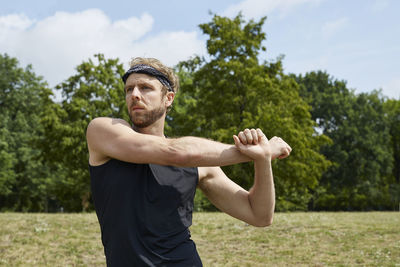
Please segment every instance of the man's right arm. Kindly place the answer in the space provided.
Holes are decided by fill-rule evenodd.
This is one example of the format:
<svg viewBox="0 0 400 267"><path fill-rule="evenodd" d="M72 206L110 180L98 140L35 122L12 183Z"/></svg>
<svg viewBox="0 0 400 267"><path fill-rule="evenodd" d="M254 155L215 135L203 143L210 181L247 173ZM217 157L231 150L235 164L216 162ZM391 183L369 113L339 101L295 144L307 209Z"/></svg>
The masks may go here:
<svg viewBox="0 0 400 267"><path fill-rule="evenodd" d="M136 133L125 120L102 117L92 120L88 126L87 133L87 138L90 155L90 163L96 165L106 161L110 158L114 158L123 161L135 163L150 163L164 165L197 167L204 166L223 166L250 161L250 158L239 152L237 148L233 145L224 144L203 138L193 137L185 137L169 139L152 135Z"/></svg>

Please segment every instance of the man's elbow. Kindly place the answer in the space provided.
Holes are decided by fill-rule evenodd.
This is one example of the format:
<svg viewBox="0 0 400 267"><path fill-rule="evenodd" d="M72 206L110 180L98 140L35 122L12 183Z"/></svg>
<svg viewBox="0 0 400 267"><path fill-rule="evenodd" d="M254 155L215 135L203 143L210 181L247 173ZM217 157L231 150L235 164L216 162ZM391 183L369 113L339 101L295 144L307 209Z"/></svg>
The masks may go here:
<svg viewBox="0 0 400 267"><path fill-rule="evenodd" d="M253 226L258 227L267 227L272 225L273 221L273 217L271 216L266 218L265 218L257 220L257 221L252 224Z"/></svg>

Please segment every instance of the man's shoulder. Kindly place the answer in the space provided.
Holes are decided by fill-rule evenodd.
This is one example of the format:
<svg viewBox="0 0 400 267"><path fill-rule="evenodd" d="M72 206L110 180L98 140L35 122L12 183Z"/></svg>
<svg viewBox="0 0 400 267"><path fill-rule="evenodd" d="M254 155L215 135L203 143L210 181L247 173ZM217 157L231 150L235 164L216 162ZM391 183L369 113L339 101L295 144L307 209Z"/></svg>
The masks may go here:
<svg viewBox="0 0 400 267"><path fill-rule="evenodd" d="M103 135L115 134L119 132L121 132L121 127L124 131L127 128L131 129L129 123L122 119L117 118L105 117L97 117L90 121L87 127L86 133L86 137L88 141L92 139L94 140L98 137L104 137Z"/></svg>
<svg viewBox="0 0 400 267"><path fill-rule="evenodd" d="M129 123L128 122L124 120L119 118L103 117L97 117L90 121L87 128L87 132L91 131L95 132L102 129L108 128L112 128L116 126L126 126L130 127Z"/></svg>
<svg viewBox="0 0 400 267"><path fill-rule="evenodd" d="M117 136L131 130L130 126L125 120L117 118L103 117L99 117L90 121L87 128L86 133L86 137L88 146L89 154L89 163L94 166L100 165L106 162L111 158L113 154L110 150L110 143L112 148L118 144L112 143L113 139L115 142Z"/></svg>
<svg viewBox="0 0 400 267"><path fill-rule="evenodd" d="M129 126L129 123L124 120L119 118L105 117L97 117L90 121L88 125L88 129L90 128L102 126L108 125L110 126L118 124L121 124Z"/></svg>

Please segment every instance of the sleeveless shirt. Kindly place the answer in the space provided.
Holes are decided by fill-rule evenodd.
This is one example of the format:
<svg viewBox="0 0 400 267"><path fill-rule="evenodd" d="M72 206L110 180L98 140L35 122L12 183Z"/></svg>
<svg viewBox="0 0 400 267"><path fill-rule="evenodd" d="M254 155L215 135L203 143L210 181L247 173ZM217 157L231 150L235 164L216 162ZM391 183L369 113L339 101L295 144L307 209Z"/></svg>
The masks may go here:
<svg viewBox="0 0 400 267"><path fill-rule="evenodd" d="M89 166L91 178L91 187L94 204L101 230L101 236L107 263L107 266L202 266L195 244L190 238L189 226L192 222L193 201L198 180L198 168L185 168L152 164L135 164L112 159L102 165L98 166Z"/></svg>

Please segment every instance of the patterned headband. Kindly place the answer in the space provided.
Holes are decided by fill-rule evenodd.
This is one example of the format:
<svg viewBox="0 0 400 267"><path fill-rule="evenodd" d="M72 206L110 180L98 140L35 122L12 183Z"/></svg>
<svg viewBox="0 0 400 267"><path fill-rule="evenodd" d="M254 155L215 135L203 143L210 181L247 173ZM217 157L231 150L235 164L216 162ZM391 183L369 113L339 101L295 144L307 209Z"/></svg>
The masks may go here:
<svg viewBox="0 0 400 267"><path fill-rule="evenodd" d="M153 76L159 80L161 84L162 84L168 88L168 91L174 92L171 85L172 84L165 74L152 67L148 65L142 64L138 64L129 69L122 77L124 84L126 84L126 80L127 80L129 75L133 73L141 73Z"/></svg>

